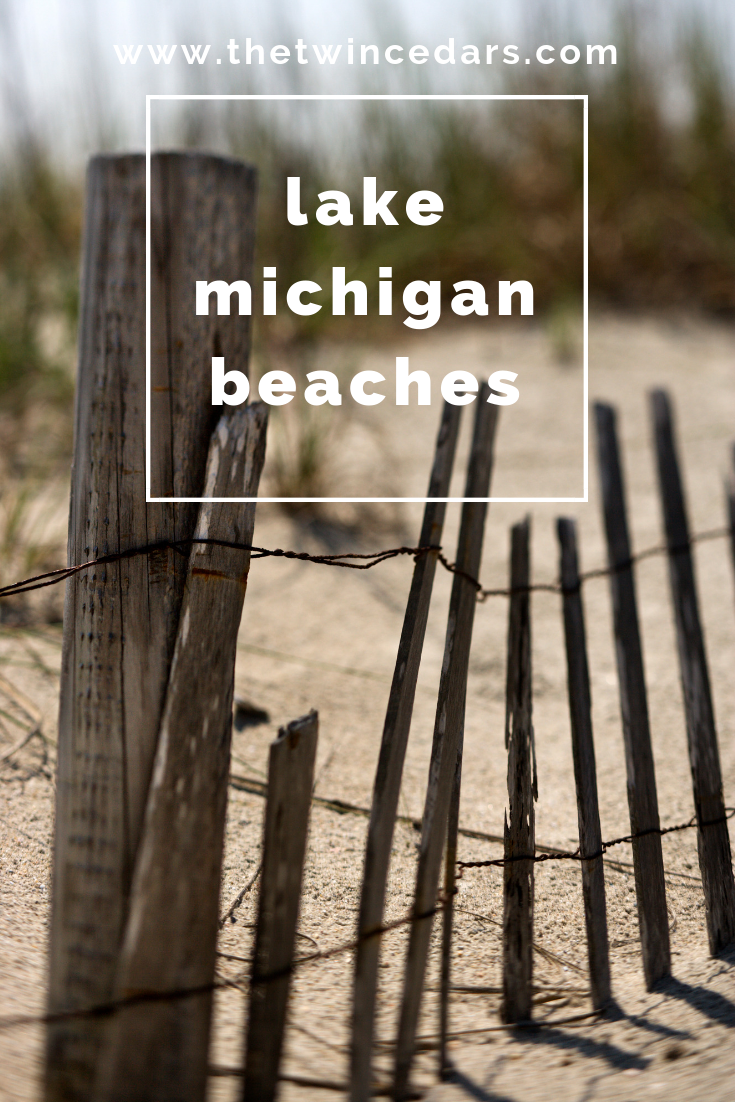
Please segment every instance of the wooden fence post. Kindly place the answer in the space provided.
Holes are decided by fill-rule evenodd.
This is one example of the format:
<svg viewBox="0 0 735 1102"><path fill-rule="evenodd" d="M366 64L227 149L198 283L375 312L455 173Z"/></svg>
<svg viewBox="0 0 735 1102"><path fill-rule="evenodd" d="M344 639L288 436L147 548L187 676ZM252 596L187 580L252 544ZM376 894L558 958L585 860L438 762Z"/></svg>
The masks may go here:
<svg viewBox="0 0 735 1102"><path fill-rule="evenodd" d="M358 926L358 945L355 953L350 1088L352 1102L365 1102L369 1099L380 940L379 936L369 936L382 925L388 872L402 774L437 560L436 553L420 555L415 564L389 698L375 780L367 838ZM461 407L444 404L427 498L442 498L448 496L460 421ZM425 507L419 546L440 546L447 502L429 500Z"/></svg>
<svg viewBox="0 0 735 1102"><path fill-rule="evenodd" d="M407 1097L415 1046L415 1039L434 914L453 783L460 745L470 649L477 593L474 585L463 573L476 580L479 574L492 466L498 407L488 402L489 388L485 384L478 395L472 445L468 468L463 507L456 562L459 573L455 573L450 602L444 657L439 689L431 758L423 818L409 945L405 968L399 1027L395 1054L393 1097L400 1102Z"/></svg>
<svg viewBox="0 0 735 1102"><path fill-rule="evenodd" d="M530 619L530 522L529 517L512 527L507 667L505 740L508 753L507 775L509 811L504 820L505 855L506 863L503 870L503 993L502 1018L508 1023L530 1020L532 1004L534 862L535 850L535 822L534 801L537 797L537 787L532 716L531 626Z"/></svg>
<svg viewBox="0 0 735 1102"><path fill-rule="evenodd" d="M602 841L599 812L585 624L580 585L577 549L576 525L573 519L559 518L556 523L560 549L560 575L562 588L567 667L567 678L578 816L583 895L588 948L588 957L593 1008L600 1010L611 1001L611 988Z"/></svg>
<svg viewBox="0 0 735 1102"><path fill-rule="evenodd" d="M445 857L444 884L444 896L445 904L442 915L442 940L440 990L440 1005L438 1071L441 1079L448 1078L454 1065L448 1055L449 1009L451 982L451 957L454 910L454 897L456 890L458 842L461 789L464 725L463 719L449 811Z"/></svg>
<svg viewBox="0 0 735 1102"><path fill-rule="evenodd" d="M293 960L318 733L318 715L313 712L281 729L270 749L268 787L263 836L263 856L258 914L251 980L249 1016L246 1042L243 1099L249 1102L272 1102L276 1094Z"/></svg>
<svg viewBox="0 0 735 1102"><path fill-rule="evenodd" d="M81 572L67 582L63 644L50 951L48 1011L60 1014L106 1002L111 996L178 622L188 559L168 548ZM88 172L68 555L70 564L156 542L189 539L196 523L196 504L145 504L145 162L143 156L95 157ZM256 174L249 167L202 154L166 154L152 157L152 447L154 493L198 497L203 485L209 441L216 414L211 405L210 366L213 350L228 357L228 366L247 366L248 318L197 317L194 300L196 278L249 278L252 257ZM47 1028L46 1102L86 1102L90 1097L102 1020L66 1018Z"/></svg>
<svg viewBox="0 0 735 1102"><path fill-rule="evenodd" d="M669 573L676 628L681 679L683 691L689 753L698 830L698 852L705 900L709 946L713 956L735 940L735 890L728 827L725 817L721 769L705 647L700 618L684 493L676 450L670 401L666 391L654 390L650 396L660 492L668 550Z"/></svg>
<svg viewBox="0 0 735 1102"><path fill-rule="evenodd" d="M651 831L633 841L634 872L645 981L650 990L660 978L670 974L670 943L660 828L654 764L651 743L644 670L622 474L618 448L614 409L610 405L595 403L599 466L609 563L620 698L625 746L629 813L632 834Z"/></svg>
<svg viewBox="0 0 735 1102"><path fill-rule="evenodd" d="M250 551L195 542L190 553L185 592L140 846L130 896L129 914L114 986L115 999L147 994L155 999L116 1011L108 1025L101 1050L95 1098L103 1102L201 1102L205 1098L212 996L205 988L214 981L229 766L236 645L249 567ZM206 497L256 497L265 454L267 407L258 403L225 413L213 434L204 492ZM255 503L201 503L195 538L252 544ZM197 996L157 1000L157 995L199 989Z"/></svg>
<svg viewBox="0 0 735 1102"><path fill-rule="evenodd" d="M729 527L730 547L733 569L735 569L735 444L733 444L730 452L731 462L725 487L728 525Z"/></svg>

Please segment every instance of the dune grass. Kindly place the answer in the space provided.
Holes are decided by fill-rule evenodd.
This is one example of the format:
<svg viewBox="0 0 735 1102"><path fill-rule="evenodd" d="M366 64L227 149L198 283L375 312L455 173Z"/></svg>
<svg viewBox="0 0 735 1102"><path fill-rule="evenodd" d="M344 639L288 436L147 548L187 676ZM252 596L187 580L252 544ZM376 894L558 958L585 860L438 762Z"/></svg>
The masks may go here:
<svg viewBox="0 0 735 1102"><path fill-rule="evenodd" d="M346 263L350 278L374 278L378 265L391 263L397 285L430 273L448 290L455 279L528 278L534 283L537 313L545 316L561 360L570 353L569 304L579 300L581 281L581 134L577 104L493 113L428 108L419 116L367 106L335 184L335 152L319 142L305 143L273 114L228 115L222 126L229 152L255 161L261 175L258 259L277 266L283 283L306 277L326 282L332 263ZM590 291L593 304L631 309L688 309L730 318L735 310L735 102L730 76L713 43L716 37L702 26L682 28L673 58L657 58L643 49L641 31L630 18L619 25L617 67L540 75L532 91L570 91L575 79L591 81L590 92ZM41 475L68 461L70 430L50 430L55 411L63 410L63 425L70 425L83 181L57 166L34 134L26 139L3 156L0 171L0 466L3 476ZM357 225L341 234L312 220L295 241L284 232L284 180L298 174L312 191L337 186L355 189L367 169L387 186L406 192L430 186L444 197L446 214L427 254L426 235L404 219L399 227L367 231ZM310 318L257 319L256 353L264 363L309 357L324 335L327 310ZM313 427L307 424L303 441L292 441L280 476L283 486L321 484ZM207 146L207 130L192 112L179 118L178 141L186 147ZM330 336L362 338L358 319L345 318L341 330L329 316ZM671 112L671 65L681 111Z"/></svg>

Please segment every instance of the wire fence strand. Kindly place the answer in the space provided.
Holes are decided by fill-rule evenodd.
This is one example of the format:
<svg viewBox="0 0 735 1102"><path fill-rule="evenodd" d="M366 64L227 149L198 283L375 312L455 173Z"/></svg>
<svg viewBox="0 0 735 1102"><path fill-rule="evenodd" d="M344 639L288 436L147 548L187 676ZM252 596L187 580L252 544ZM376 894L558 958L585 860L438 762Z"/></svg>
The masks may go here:
<svg viewBox="0 0 735 1102"><path fill-rule="evenodd" d="M444 556L440 545L414 547L402 546L371 553L348 552L326 555L267 548L237 542L195 537L186 540L157 542L96 557L85 562L50 571L0 587L0 599L23 594L65 581L83 571L112 564L127 559L170 551L186 556L193 545L213 545L251 553L252 558L279 558L355 570L367 570L391 559L410 556L415 560L426 554L436 554L437 560L448 572L462 576L476 589L478 601L483 602L491 597L509 597L517 592L566 592L559 581L533 584L522 588L484 588L479 580L459 569ZM0 1031L27 1025L47 1025L70 1020L106 1017L127 1007L149 1003L194 998L225 988L241 988L247 977L241 975L233 979L219 979L194 987L163 991L143 992L91 1006L38 1015L19 1015L0 1019ZM478 861L457 861L460 878L466 869L504 866L512 861L527 860L536 863L565 860L586 861L600 858L611 848L651 834L665 835L698 827L703 828L733 819L735 808L727 808L724 818L698 823L696 815L683 823L640 831L603 842L598 853L582 855L580 850L538 853ZM692 535L685 545L673 547L660 543L634 554L625 562L584 572L579 577L580 584L630 569L634 564L653 557L684 552L697 543L734 537L735 529L728 526L708 530ZM448 905L441 895L435 907L419 914L412 912L345 943L301 957L288 967L287 972L355 950L362 940L372 939L411 924L431 918ZM275 981L285 973L281 971L260 979L259 983Z"/></svg>
<svg viewBox="0 0 735 1102"><path fill-rule="evenodd" d="M471 868L494 867L501 867L517 861L530 861L537 863L561 860L590 861L599 859L612 847L623 844L629 844L641 838L652 835L663 836L697 827L704 828L727 822L735 816L735 808L726 808L724 816L714 820L698 821L696 814L685 822L665 827L650 828L602 842L599 850L590 854L582 854L579 847L573 851L546 852L532 855L515 855L508 857L475 861L458 861L457 864L461 871Z"/></svg>
<svg viewBox="0 0 735 1102"><path fill-rule="evenodd" d="M225 988L241 989L247 978L247 973L228 979L216 979L209 983L174 990L139 992L129 996L94 1005L38 1015L19 1015L0 1019L0 1032L22 1026L54 1024L72 1020L104 1018L129 1007L152 1003L183 1000L209 994ZM526 860L536 863L563 860L585 861L599 858L610 848L653 834L664 835L698 827L707 827L735 818L735 808L726 808L726 815L720 819L698 823L696 815L685 822L666 827L652 828L602 842L599 853L582 856L579 850L524 855L480 861L458 861L459 879L466 868L501 867L513 861ZM390 922L382 924L346 942L299 957L287 967L258 978L258 986L276 981L304 966L328 960L353 951L363 942L377 938L406 926L432 918L445 909L450 901L441 893L434 907L419 913L412 911ZM455 887L453 895L460 889Z"/></svg>
<svg viewBox="0 0 735 1102"><path fill-rule="evenodd" d="M208 545L250 552L253 559L279 558L355 570L368 570L389 560L401 557L412 557L415 561L427 554L435 554L439 563L449 572L464 578L475 588L480 603L491 597L509 597L520 592L544 592L555 593L576 592L578 588L564 588L560 581L535 583L525 587L484 588L479 580L459 568L445 557L439 544L414 547L402 546L369 553L348 552L324 555L280 549L271 549L239 542L197 537L183 540L156 542L95 557L82 563L60 568L14 582L0 588L0 599L30 592L63 582L83 571L146 555L153 555L171 550L185 556L193 545ZM620 573L649 558L686 552L695 544L720 539L735 537L735 529L728 525L696 533L684 544L670 547L666 544L658 544L642 550L624 561L611 566L593 569L580 574L579 583Z"/></svg>

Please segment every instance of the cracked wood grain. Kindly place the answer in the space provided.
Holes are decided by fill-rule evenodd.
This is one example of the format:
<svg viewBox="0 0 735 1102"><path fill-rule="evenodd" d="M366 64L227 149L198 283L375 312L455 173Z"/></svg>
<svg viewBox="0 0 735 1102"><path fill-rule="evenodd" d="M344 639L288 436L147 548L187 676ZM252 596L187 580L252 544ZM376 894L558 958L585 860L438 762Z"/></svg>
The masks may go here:
<svg viewBox="0 0 735 1102"><path fill-rule="evenodd" d="M66 592L61 687L48 1008L54 1014L105 1002L111 995L184 590L188 557L168 549L94 568L70 578ZM192 504L145 504L145 163L143 155L94 157L88 169L82 265L81 311L68 548L69 564L159 541L187 539L194 531L198 508ZM195 278L247 278L252 264L255 174L247 165L200 154L160 154L152 158L151 395L153 493L199 496L203 485L209 441L216 416L210 401L210 360L215 345L233 367L246 368L248 349L247 319L195 316ZM45 1084L46 1102L85 1102L90 1099L101 1021L68 1019L48 1027Z"/></svg>

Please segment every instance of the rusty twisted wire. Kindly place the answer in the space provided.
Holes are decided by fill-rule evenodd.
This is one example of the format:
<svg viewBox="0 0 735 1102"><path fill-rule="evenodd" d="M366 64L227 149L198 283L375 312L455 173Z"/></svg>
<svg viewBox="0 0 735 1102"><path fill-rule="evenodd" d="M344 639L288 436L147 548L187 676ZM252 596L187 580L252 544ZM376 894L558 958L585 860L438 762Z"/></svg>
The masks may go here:
<svg viewBox="0 0 735 1102"><path fill-rule="evenodd" d="M402 546L371 553L348 552L328 555L321 555L278 548L270 549L238 542L206 538L192 537L175 541L159 541L138 547L99 556L84 562L46 572L0 587L0 598L23 594L62 582L85 570L136 557L172 550L183 555L192 545L209 545L250 552L253 559L280 558L356 570L367 570L393 558L409 556L416 560L423 555L435 553L438 561L447 571L464 578L476 589L478 601L483 602L490 597L508 597L518 592L541 592L560 593L573 591L563 587L560 582L535 583L525 587L484 588L478 580L459 568L445 557L439 544L414 547ZM670 553L682 553L697 543L734 536L731 527L720 527L692 535L687 543L671 549L665 544L654 545L635 554L625 561L605 568L598 568L581 573L579 577L580 583L622 572L643 560Z"/></svg>
<svg viewBox="0 0 735 1102"><path fill-rule="evenodd" d="M0 1031L26 1025L47 1025L69 1020L107 1017L119 1010L132 1006L192 998L226 988L241 988L244 976L231 979L218 979L198 986L166 991L139 992L129 996L86 1007L39 1015L21 1015L0 1019ZM592 860L600 857L610 848L653 834L664 835L693 828L697 826L706 827L735 817L735 808L727 808L724 818L698 824L695 816L683 823L665 827L651 828L603 842L599 851L594 854L582 856L578 850L528 855L518 855L482 861L457 861L461 876L466 868L501 867L514 861L527 860L537 863L561 860ZM353 951L362 943L408 925L433 917L447 907L448 899L441 894L434 907L417 914L412 911L398 919L382 924L350 941L300 957L285 968L258 979L258 985L273 982L306 965L320 962Z"/></svg>

